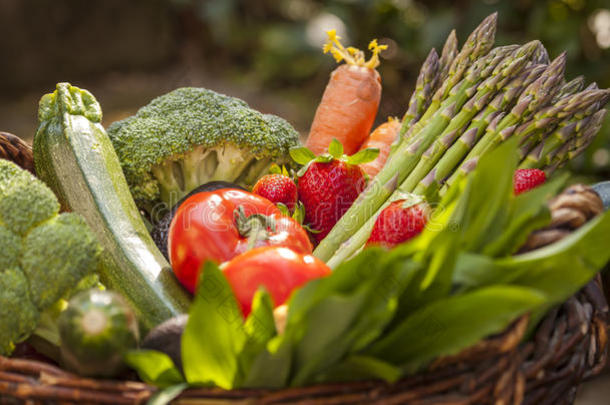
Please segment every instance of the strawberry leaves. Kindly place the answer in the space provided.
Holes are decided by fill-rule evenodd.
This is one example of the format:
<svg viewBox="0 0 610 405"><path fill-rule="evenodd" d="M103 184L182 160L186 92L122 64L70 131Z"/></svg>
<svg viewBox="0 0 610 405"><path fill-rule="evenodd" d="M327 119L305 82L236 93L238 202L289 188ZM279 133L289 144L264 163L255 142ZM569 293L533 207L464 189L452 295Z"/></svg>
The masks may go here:
<svg viewBox="0 0 610 405"><path fill-rule="evenodd" d="M378 157L379 153L379 148L366 148L348 157L347 157L346 161L348 164L357 165L366 163L370 162L374 160Z"/></svg>
<svg viewBox="0 0 610 405"><path fill-rule="evenodd" d="M344 149L342 144L335 138L334 137L329 146L328 152L332 157L336 159L340 159L343 157Z"/></svg>
<svg viewBox="0 0 610 405"><path fill-rule="evenodd" d="M301 165L307 165L316 158L316 157L312 151L305 147L294 147L289 150L289 153L294 162Z"/></svg>
<svg viewBox="0 0 610 405"><path fill-rule="evenodd" d="M286 166L282 165L282 167L281 167L275 163L270 166L269 171L270 174L274 174L281 175L288 177L292 177L288 170L287 170Z"/></svg>
<svg viewBox="0 0 610 405"><path fill-rule="evenodd" d="M317 156L310 150L305 147L294 147L289 150L289 153L294 162L303 166L296 175L302 176L310 164L314 162L328 163L334 160L340 160L352 165L360 165L375 160L379 154L379 148L367 148L357 152L350 156L345 155L343 145L334 137L329 145L328 152Z"/></svg>

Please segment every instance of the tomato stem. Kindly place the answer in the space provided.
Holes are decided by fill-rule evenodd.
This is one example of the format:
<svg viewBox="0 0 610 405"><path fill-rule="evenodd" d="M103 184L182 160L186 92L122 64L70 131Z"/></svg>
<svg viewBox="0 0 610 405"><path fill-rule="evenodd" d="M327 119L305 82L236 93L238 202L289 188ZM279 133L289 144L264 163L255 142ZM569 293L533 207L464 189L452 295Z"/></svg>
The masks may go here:
<svg viewBox="0 0 610 405"><path fill-rule="evenodd" d="M234 212L234 220L238 231L241 236L248 239L248 249L251 249L256 246L257 242L269 239L270 235L271 234L276 232L276 220L272 217L261 214L255 214L248 216L246 216L244 207L240 204Z"/></svg>

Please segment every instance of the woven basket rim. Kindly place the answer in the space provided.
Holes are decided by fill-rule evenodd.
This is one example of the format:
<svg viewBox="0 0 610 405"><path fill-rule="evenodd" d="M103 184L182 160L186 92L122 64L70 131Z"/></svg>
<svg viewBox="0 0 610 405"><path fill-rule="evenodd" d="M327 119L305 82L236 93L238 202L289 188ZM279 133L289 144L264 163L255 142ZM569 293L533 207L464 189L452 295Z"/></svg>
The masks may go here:
<svg viewBox="0 0 610 405"><path fill-rule="evenodd" d="M229 403L233 401L255 400L261 403L294 403L305 400L309 403L326 403L331 400L343 403L359 403L381 400L385 403L417 402L435 396L440 398L444 395L455 399L460 387L479 383L480 387L476 392L469 392L467 397L484 399L493 394L494 386L486 381L504 370L519 371L514 384L521 393L512 393L515 403L520 403L528 389L534 393L547 383L552 384L559 376L552 373L541 379L542 372L552 359L551 353L536 351L537 340L548 343L554 339L536 336L531 340L521 342L529 321L527 317L521 317L502 333L484 340L456 355L437 360L424 372L401 379L394 383L377 380L321 383L303 387L277 389L247 389L225 390L218 388L188 388L178 398L184 400L210 400ZM93 403L121 403L130 404L145 403L158 389L140 381L99 380L80 377L45 362L0 356L0 393L24 399L47 399L70 401L84 400ZM606 332L608 308L598 276L576 296L567 302L582 308L590 306L593 312L569 326L569 321L560 324L555 321L561 310L555 309L537 328L547 334L555 329L563 329L557 353L566 352L578 345L594 340L602 350L596 354L588 366L575 377L577 382L596 374L604 367L607 350L607 336ZM479 381L473 381L473 375L467 372L471 363L483 363L487 376L482 372L476 376ZM562 311L583 315L587 311ZM517 402L513 395L520 395L521 399ZM560 369L559 374L566 372Z"/></svg>

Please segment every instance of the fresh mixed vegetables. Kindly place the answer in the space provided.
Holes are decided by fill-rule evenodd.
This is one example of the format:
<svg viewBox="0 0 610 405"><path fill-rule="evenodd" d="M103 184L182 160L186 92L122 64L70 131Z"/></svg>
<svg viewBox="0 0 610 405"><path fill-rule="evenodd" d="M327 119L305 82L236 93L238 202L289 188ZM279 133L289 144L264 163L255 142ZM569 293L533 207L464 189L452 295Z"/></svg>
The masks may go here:
<svg viewBox="0 0 610 405"><path fill-rule="evenodd" d="M547 203L566 183L555 170L588 147L600 127L610 93L580 79L564 80L565 53L551 62L540 41L492 48L497 15L486 18L459 50L455 31L450 34L439 57L433 49L423 64L405 115L372 129L381 95L381 78L376 69L383 46L372 40L370 60L358 49L343 46L333 30L324 49L343 63L333 72L313 120L306 146L300 146L297 132L281 118L256 112L242 101L204 89L181 88L157 98L133 116L103 129L101 107L90 93L64 82L41 100L34 155L38 180L10 163L0 161L0 235L7 254L0 258L1 311L0 352L8 355L16 343L27 339L64 364L83 375L114 376L128 364L144 381L169 390L168 398L189 386L277 388L322 382L377 378L393 381L422 369L439 357L455 354L500 331L525 315L532 330L545 313L581 289L610 259L604 240L610 229L610 214L600 214L561 241L528 253L519 253L531 233L552 221ZM18 305L22 310L19 318L7 317ZM84 289L68 303L64 300Z"/></svg>

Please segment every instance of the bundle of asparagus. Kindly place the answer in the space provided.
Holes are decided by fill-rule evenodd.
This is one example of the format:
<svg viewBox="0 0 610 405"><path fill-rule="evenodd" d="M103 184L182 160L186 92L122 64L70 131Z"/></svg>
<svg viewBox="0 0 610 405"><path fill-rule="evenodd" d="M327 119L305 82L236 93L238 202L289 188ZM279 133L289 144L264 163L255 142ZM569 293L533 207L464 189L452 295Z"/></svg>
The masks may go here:
<svg viewBox="0 0 610 405"><path fill-rule="evenodd" d="M497 21L497 12L485 19L471 34L458 53L455 31L451 32L439 57L435 50L431 51L422 66L402 124L400 134L384 167L314 251L315 255L333 267L352 255L366 243L379 212L392 201L408 193L430 196L444 193L447 187L473 170L479 158L507 139L517 137L521 145L521 168L539 168L551 172L579 154L591 143L602 124L606 112L605 105L610 98L610 91L592 84L585 88L582 76L567 82L564 78L566 58L565 52L551 62L545 48L539 41L493 48Z"/></svg>

